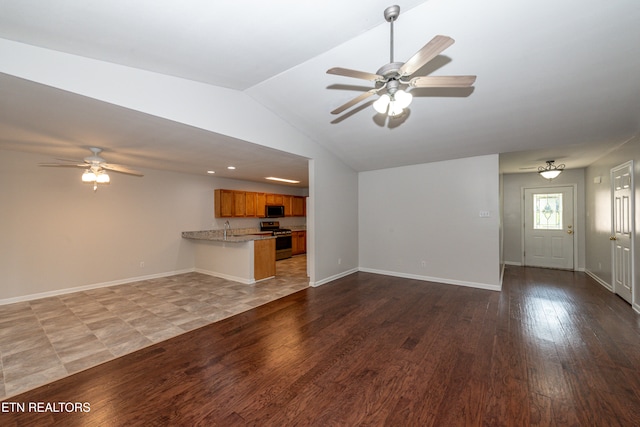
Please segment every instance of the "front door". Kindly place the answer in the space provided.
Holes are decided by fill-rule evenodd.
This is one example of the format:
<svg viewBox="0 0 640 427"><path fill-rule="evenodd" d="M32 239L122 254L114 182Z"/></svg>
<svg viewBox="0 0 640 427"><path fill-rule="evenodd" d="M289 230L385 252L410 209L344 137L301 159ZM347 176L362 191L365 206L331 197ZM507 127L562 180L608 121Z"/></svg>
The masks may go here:
<svg viewBox="0 0 640 427"><path fill-rule="evenodd" d="M562 187L530 188L524 189L524 252L523 257L524 265L529 266L574 270L574 238L575 234L574 221L574 187Z"/></svg>
<svg viewBox="0 0 640 427"><path fill-rule="evenodd" d="M612 257L614 292L632 304L633 258L632 242L633 224L633 211L634 207L632 198L633 192L632 165L630 161L611 170L612 195L612 233L610 239L612 243Z"/></svg>

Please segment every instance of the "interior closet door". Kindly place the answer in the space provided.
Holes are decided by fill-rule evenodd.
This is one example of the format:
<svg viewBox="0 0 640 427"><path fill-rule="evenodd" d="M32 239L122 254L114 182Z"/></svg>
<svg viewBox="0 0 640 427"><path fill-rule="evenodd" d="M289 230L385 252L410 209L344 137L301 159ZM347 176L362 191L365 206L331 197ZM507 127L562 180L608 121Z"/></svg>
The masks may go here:
<svg viewBox="0 0 640 427"><path fill-rule="evenodd" d="M612 259L614 292L632 304L633 274L633 241L634 215L632 167L632 162L628 162L611 170L612 195L612 233L610 239L612 243Z"/></svg>

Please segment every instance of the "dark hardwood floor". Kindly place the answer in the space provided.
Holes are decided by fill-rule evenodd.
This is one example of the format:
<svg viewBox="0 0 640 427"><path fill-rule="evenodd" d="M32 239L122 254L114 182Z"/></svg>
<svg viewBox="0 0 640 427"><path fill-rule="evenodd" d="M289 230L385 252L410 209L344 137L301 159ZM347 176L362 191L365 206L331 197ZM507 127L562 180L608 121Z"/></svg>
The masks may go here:
<svg viewBox="0 0 640 427"><path fill-rule="evenodd" d="M190 332L12 398L3 403L0 425L236 425L279 426L291 425L490 426L563 426L634 426L640 422L640 316L626 303L582 273L517 267L507 267L502 293L363 273L357 273L318 288L310 288L252 310ZM63 412L73 407L59 402L87 402L91 412ZM15 406L24 403L24 412Z"/></svg>

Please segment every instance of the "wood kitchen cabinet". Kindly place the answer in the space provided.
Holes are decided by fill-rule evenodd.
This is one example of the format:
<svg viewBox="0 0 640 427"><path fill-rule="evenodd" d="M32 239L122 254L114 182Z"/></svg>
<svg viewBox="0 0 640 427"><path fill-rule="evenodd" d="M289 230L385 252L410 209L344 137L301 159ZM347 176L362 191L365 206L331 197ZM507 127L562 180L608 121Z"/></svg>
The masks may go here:
<svg viewBox="0 0 640 427"><path fill-rule="evenodd" d="M246 216L247 193L242 191L227 190L221 189L216 189L214 192L214 209L215 217L242 217ZM252 206L256 206L254 202Z"/></svg>
<svg viewBox="0 0 640 427"><path fill-rule="evenodd" d="M253 192L245 192L245 217L254 217L258 216L257 213L257 193Z"/></svg>
<svg viewBox="0 0 640 427"><path fill-rule="evenodd" d="M275 239L269 239L267 240L258 240L254 241L254 278L256 281L276 276L276 256Z"/></svg>
<svg viewBox="0 0 640 427"><path fill-rule="evenodd" d="M306 198L302 196L252 192L233 190L216 189L214 192L214 210L216 218L223 217L254 217L263 218L265 214L265 206L270 205L285 206L285 216L306 216Z"/></svg>
<svg viewBox="0 0 640 427"><path fill-rule="evenodd" d="M266 198L266 194L264 193L257 193L256 196L256 217L264 217L265 215Z"/></svg>
<svg viewBox="0 0 640 427"><path fill-rule="evenodd" d="M306 202L305 197L299 196L286 195L282 195L282 204L284 207L285 217L296 216L305 216L306 206ZM275 198L271 200L280 200Z"/></svg>
<svg viewBox="0 0 640 427"><path fill-rule="evenodd" d="M216 189L214 192L214 207L215 217L233 217L234 215L233 206L234 208L233 191L231 190L226 190Z"/></svg>
<svg viewBox="0 0 640 427"><path fill-rule="evenodd" d="M241 217L245 216L246 206L246 192L233 191L233 217Z"/></svg>
<svg viewBox="0 0 640 427"><path fill-rule="evenodd" d="M277 206L283 205L284 201L283 200L283 195L279 194L268 194L270 193L266 194L266 204L269 205L279 205Z"/></svg>
<svg viewBox="0 0 640 427"><path fill-rule="evenodd" d="M305 197L293 196L291 202L291 206L292 216L305 216L306 212L306 204Z"/></svg>
<svg viewBox="0 0 640 427"><path fill-rule="evenodd" d="M292 255L302 254L306 253L306 231L296 230L298 231L292 231Z"/></svg>
<svg viewBox="0 0 640 427"><path fill-rule="evenodd" d="M292 216L292 196L288 195L283 195L283 201L285 217Z"/></svg>

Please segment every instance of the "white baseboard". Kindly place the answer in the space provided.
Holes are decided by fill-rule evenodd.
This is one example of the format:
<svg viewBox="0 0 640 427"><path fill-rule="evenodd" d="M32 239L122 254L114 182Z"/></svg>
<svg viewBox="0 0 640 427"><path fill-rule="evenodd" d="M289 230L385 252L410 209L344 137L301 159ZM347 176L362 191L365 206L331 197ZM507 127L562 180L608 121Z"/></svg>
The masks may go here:
<svg viewBox="0 0 640 427"><path fill-rule="evenodd" d="M312 282L309 283L309 286L313 287L317 287L349 275L357 272L358 270L359 269L355 268L337 274L321 280L320 281Z"/></svg>
<svg viewBox="0 0 640 427"><path fill-rule="evenodd" d="M610 291L613 292L614 290L612 285L603 280L592 272L585 268L584 272L597 282Z"/></svg>
<svg viewBox="0 0 640 427"><path fill-rule="evenodd" d="M520 262L510 261L505 261L504 260L503 265L518 266L522 266L524 265ZM583 272L587 271L582 267L577 267L579 268L575 268L574 271Z"/></svg>
<svg viewBox="0 0 640 427"><path fill-rule="evenodd" d="M396 277L426 281L447 284L470 287L495 291L501 291L501 285L494 285L476 282L462 281L453 279L449 279L434 277L411 274L389 271L364 268L359 268L359 271Z"/></svg>
<svg viewBox="0 0 640 427"><path fill-rule="evenodd" d="M504 260L503 265L518 266L522 266L524 265L520 262L510 261L505 261ZM579 268L575 268L574 271L585 272L586 270L582 267L577 267Z"/></svg>
<svg viewBox="0 0 640 427"><path fill-rule="evenodd" d="M187 269L183 270L179 270L148 275L129 278L106 282L98 283L70 288L56 290L10 298L0 299L0 305L4 305L9 304L62 295L71 293L100 288L114 286L158 278L193 272L195 269Z"/></svg>

